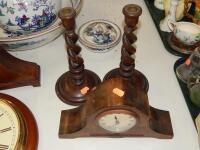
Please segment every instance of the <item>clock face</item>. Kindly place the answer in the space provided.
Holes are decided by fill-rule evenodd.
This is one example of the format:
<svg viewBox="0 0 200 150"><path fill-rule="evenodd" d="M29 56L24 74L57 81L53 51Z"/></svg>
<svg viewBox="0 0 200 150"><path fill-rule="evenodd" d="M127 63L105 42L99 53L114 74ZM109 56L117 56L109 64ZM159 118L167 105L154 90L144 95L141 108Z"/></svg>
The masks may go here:
<svg viewBox="0 0 200 150"><path fill-rule="evenodd" d="M14 150L19 138L20 129L19 120L19 119L15 111L10 104L6 102L2 99L0 99L0 150Z"/></svg>
<svg viewBox="0 0 200 150"><path fill-rule="evenodd" d="M130 112L126 110L111 110L106 112L105 112L101 114L98 118L98 125L104 129L109 131L112 132L117 133L124 132L134 127L135 126L137 121L136 118L133 113Z"/></svg>

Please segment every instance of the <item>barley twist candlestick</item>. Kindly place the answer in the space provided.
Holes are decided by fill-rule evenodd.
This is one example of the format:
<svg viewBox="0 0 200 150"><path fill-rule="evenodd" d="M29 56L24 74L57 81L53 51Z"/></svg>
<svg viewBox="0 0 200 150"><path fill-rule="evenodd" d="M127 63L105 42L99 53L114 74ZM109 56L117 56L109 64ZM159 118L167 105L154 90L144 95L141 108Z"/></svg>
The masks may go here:
<svg viewBox="0 0 200 150"><path fill-rule="evenodd" d="M99 84L101 82L99 77L93 72L89 70L84 69L84 60L80 57L81 47L76 44L77 40L78 40L78 36L75 32L75 20L76 14L74 10L71 8L67 7L62 9L61 9L59 13L59 16L62 21L63 25L64 26L66 30L65 35L65 39L67 46L67 50L69 66L69 71L63 74L58 80L56 84L56 92L58 97L65 103L72 105L77 105L81 104L85 102L85 96L89 90L93 88Z"/></svg>
<svg viewBox="0 0 200 150"><path fill-rule="evenodd" d="M133 4L128 4L130 5L126 5L123 9L123 13L125 17L125 23L126 25L124 29L123 40L123 44L122 46L120 68L118 68L114 69L107 73L103 80L105 80L116 77L120 77L119 76L125 79L126 80L128 80L137 87L146 92L148 91L148 87L149 87L148 81L144 75L142 73L135 69L135 60L133 57L135 54L136 50L134 46L133 45L137 39L137 38L133 32L136 28L136 26L138 22L139 16L141 15L142 11L141 7L137 5Z"/></svg>

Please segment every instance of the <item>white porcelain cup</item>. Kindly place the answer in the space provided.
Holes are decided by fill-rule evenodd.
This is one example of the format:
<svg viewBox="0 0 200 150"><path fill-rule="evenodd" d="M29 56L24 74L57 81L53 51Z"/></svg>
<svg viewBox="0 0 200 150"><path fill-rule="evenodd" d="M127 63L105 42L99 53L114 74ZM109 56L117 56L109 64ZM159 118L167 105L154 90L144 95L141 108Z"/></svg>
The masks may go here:
<svg viewBox="0 0 200 150"><path fill-rule="evenodd" d="M31 32L35 32L42 29L47 27L51 24L56 21L58 12L61 7L61 0L0 0L0 26L4 29L11 32L15 32L19 34L26 34Z"/></svg>
<svg viewBox="0 0 200 150"><path fill-rule="evenodd" d="M169 29L170 27L171 31L173 31L174 34L177 39L181 42L186 45L193 45L200 41L200 26L196 24L189 22L175 22L175 23L169 20L168 23Z"/></svg>

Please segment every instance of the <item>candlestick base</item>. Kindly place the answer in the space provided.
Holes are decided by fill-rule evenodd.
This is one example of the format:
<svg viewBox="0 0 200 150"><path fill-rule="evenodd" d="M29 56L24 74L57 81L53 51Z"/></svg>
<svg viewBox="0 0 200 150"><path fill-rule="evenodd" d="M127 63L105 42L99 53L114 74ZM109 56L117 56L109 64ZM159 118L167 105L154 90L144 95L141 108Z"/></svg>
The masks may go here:
<svg viewBox="0 0 200 150"><path fill-rule="evenodd" d="M57 96L59 97L61 101L67 104L72 105L79 105L85 102L85 96L89 90L90 90L98 85L101 81L99 77L93 72L88 70L85 70L84 73L84 80L82 84L78 85L74 84L72 76L70 72L69 71L63 74L57 81L55 89L56 91Z"/></svg>

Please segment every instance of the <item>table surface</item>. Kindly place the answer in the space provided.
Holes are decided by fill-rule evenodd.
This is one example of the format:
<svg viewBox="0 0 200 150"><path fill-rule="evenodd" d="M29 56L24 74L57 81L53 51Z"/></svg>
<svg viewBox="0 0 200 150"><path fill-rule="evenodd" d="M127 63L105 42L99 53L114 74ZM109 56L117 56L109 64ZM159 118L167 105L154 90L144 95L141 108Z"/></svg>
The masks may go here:
<svg viewBox="0 0 200 150"><path fill-rule="evenodd" d="M0 92L9 94L19 99L27 105L31 110L36 118L39 130L39 150L62 150L66 149L75 150L93 150L112 149L119 150L123 149L146 150L198 150L199 146L197 133L182 94L173 70L174 62L180 57L174 56L166 51L164 47L145 4L143 0L84 0L83 7L77 19L77 28L85 22L95 19L102 19L109 20L117 24L123 32L123 21L122 9L126 4L133 3L139 4L142 8L143 12L138 25L138 29L136 33L138 37L138 41L136 43L137 50L136 55L136 68L145 74L149 81L150 87L148 94L150 105L159 109L168 110L170 113L174 134L173 139L162 140L151 138L89 138L67 139L59 139L58 134L61 110L68 109L74 107L62 103L57 97L55 91L55 84L60 75L69 70L68 69L67 54L65 48L65 44L64 37L62 36L45 46L33 50L17 52L12 52L13 55L24 60L35 62L41 66L41 87L36 87L34 88L30 86L6 90ZM119 66L121 42L119 44L107 53L94 53L83 47L81 54L84 59L86 68L95 71L103 80L103 76L110 70Z"/></svg>

